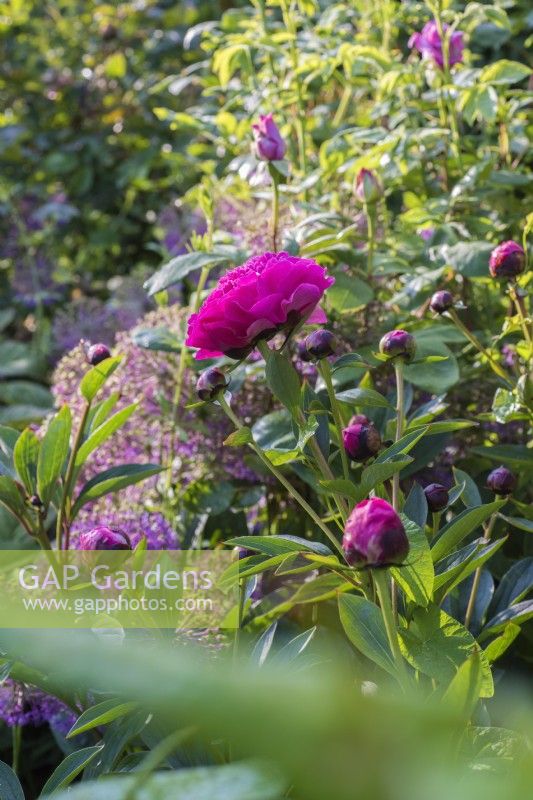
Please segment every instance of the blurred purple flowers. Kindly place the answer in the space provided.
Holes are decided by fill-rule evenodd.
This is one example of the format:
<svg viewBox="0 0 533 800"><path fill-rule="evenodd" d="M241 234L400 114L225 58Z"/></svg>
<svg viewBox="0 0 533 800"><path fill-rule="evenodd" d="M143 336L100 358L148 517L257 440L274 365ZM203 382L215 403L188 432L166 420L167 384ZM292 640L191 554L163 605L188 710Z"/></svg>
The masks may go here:
<svg viewBox="0 0 533 800"><path fill-rule="evenodd" d="M444 63L443 44L435 19L426 23L421 32L414 33L410 38L408 44L410 48L416 48L424 57L433 61L441 70L444 69ZM449 67L462 62L464 45L463 37L464 35L462 31L453 31L449 39ZM443 28L444 34L449 30L449 26L444 23Z"/></svg>

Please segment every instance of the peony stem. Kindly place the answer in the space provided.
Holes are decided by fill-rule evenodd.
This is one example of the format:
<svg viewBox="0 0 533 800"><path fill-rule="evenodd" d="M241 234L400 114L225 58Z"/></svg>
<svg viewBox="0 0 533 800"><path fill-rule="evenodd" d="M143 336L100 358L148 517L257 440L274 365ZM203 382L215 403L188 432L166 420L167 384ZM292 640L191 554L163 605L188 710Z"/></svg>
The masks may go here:
<svg viewBox="0 0 533 800"><path fill-rule="evenodd" d="M279 179L275 167L270 166L270 173L273 184L272 207L271 227L272 241L274 253L278 251L278 238L279 216Z"/></svg>
<svg viewBox="0 0 533 800"><path fill-rule="evenodd" d="M323 532L334 546L337 551L344 557L343 551L341 546L334 535L311 506L307 502L278 469L274 466L256 443L252 441L248 443L250 447L256 454L268 469L287 490L293 498L310 517ZM222 393L220 393L217 400L223 410L232 422L237 430L241 429L243 426L229 405Z"/></svg>
<svg viewBox="0 0 533 800"><path fill-rule="evenodd" d="M375 204L365 204L364 207L367 223L368 248L367 253L367 273L370 278L373 273L373 267L375 243Z"/></svg>
<svg viewBox="0 0 533 800"><path fill-rule="evenodd" d="M348 458L343 444L342 431L343 427L340 410L333 385L331 369L327 358L319 360L319 370L326 385L336 429L344 476L345 480L350 480L350 471Z"/></svg>
<svg viewBox="0 0 533 800"><path fill-rule="evenodd" d="M465 628L469 628L474 609L482 572L482 568L481 566L476 569L465 616ZM483 542L486 543L490 541L495 523L497 518L497 513L494 513L491 517L483 537Z"/></svg>
<svg viewBox="0 0 533 800"><path fill-rule="evenodd" d="M290 35L289 46L289 51L296 90L298 109L298 114L296 120L296 125L299 150L300 169L304 177L306 176L307 168L306 137L306 113L304 97L301 80L298 73L299 69L299 60L297 42L297 29L295 19L295 14L291 11L289 2L286 0L281 0L281 7L284 23L287 30Z"/></svg>
<svg viewBox="0 0 533 800"><path fill-rule="evenodd" d="M386 632L397 669L399 682L404 690L409 686L409 677L404 659L399 646L398 634L395 622L395 617L389 591L388 571L382 568L372 570L372 574L380 605Z"/></svg>
<svg viewBox="0 0 533 800"><path fill-rule="evenodd" d="M527 319L527 311L525 307L524 299L520 295L515 284L511 284L509 290L510 295L514 303L523 333L525 339L531 351L533 347L533 340Z"/></svg>
<svg viewBox="0 0 533 800"><path fill-rule="evenodd" d="M61 549L68 550L70 543L70 526L69 522L66 518L67 505L72 487L76 459L77 453L81 445L85 429L91 408L91 402L86 402L70 455L65 475L61 500L56 527L56 543L57 549Z"/></svg>
<svg viewBox="0 0 533 800"><path fill-rule="evenodd" d="M514 388L512 382L504 369L498 363L486 349L479 340L461 321L455 309L451 308L446 312L456 326L478 351L486 358L494 372L505 381L508 387Z"/></svg>
<svg viewBox="0 0 533 800"><path fill-rule="evenodd" d="M440 521L441 517L441 512L432 512L432 521L431 538L432 542L435 538L439 530Z"/></svg>
<svg viewBox="0 0 533 800"><path fill-rule="evenodd" d="M404 385L404 360L400 357L395 359L394 368L395 368L397 400L396 407L396 425L395 442L399 441L403 435L404 417L404 402L405 398ZM396 472L393 477L392 488L392 504L395 511L399 514L399 499L400 481L399 472Z"/></svg>

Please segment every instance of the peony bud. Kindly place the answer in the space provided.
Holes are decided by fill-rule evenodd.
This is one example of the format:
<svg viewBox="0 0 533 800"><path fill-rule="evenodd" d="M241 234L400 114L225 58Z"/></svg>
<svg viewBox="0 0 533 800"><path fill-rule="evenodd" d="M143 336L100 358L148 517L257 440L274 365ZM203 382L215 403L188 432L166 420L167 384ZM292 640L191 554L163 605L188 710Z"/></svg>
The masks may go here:
<svg viewBox="0 0 533 800"><path fill-rule="evenodd" d="M441 314L453 307L454 303L453 295L448 290L441 290L433 294L430 303L431 310L439 314Z"/></svg>
<svg viewBox="0 0 533 800"><path fill-rule="evenodd" d="M127 534L117 528L111 528L103 525L95 528L85 533L80 534L77 544L77 549L90 551L97 550L132 550L131 542Z"/></svg>
<svg viewBox="0 0 533 800"><path fill-rule="evenodd" d="M202 372L197 380L196 389L197 394L200 400L206 401L215 399L217 395L227 387L229 382L224 372L216 367L211 367Z"/></svg>
<svg viewBox="0 0 533 800"><path fill-rule="evenodd" d="M41 499L38 495L33 495L29 498L29 502L31 506L37 509L41 509L43 507L43 503Z"/></svg>
<svg viewBox="0 0 533 800"><path fill-rule="evenodd" d="M487 486L497 495L505 496L511 494L516 486L517 480L514 474L510 470L503 466L501 466L491 471L487 478Z"/></svg>
<svg viewBox="0 0 533 800"><path fill-rule="evenodd" d="M254 151L258 159L266 161L275 161L282 160L285 155L287 147L285 142L280 133L271 113L266 115L260 115L259 122L252 125L254 140Z"/></svg>
<svg viewBox="0 0 533 800"><path fill-rule="evenodd" d="M379 346L380 352L390 358L401 357L408 361L412 360L416 351L416 343L414 337L409 333L403 330L395 330L387 333L382 337Z"/></svg>
<svg viewBox="0 0 533 800"><path fill-rule="evenodd" d="M338 344L335 335L327 329L319 329L308 335L305 341L305 347L310 358L318 360L334 355L336 352Z"/></svg>
<svg viewBox="0 0 533 800"><path fill-rule="evenodd" d="M355 506L347 520L343 540L343 549L348 563L356 568L369 567L382 567L392 565L398 565L404 562L409 552L409 542L404 527L400 518L389 503L379 498L371 498L361 502Z"/></svg>
<svg viewBox="0 0 533 800"><path fill-rule="evenodd" d="M379 179L373 171L363 168L359 172L356 178L355 187L355 195L357 200L363 204L374 204L383 196L383 189Z"/></svg>
<svg viewBox="0 0 533 800"><path fill-rule="evenodd" d="M490 255L489 266L490 273L493 278L508 279L514 279L524 271L525 267L525 253L522 247L517 243L511 240L502 243L495 248Z"/></svg>
<svg viewBox="0 0 533 800"><path fill-rule="evenodd" d="M92 366L96 366L103 361L111 357L111 353L109 349L106 345L102 343L98 343L88 348L87 354L87 358L89 362Z"/></svg>
<svg viewBox="0 0 533 800"><path fill-rule="evenodd" d="M363 462L378 452L381 446L381 437L374 424L363 415L356 415L342 432L344 449L352 460L358 462Z"/></svg>
<svg viewBox="0 0 533 800"><path fill-rule="evenodd" d="M432 512L440 512L448 505L449 499L449 493L445 486L438 483L432 483L424 488L424 492L429 510Z"/></svg>

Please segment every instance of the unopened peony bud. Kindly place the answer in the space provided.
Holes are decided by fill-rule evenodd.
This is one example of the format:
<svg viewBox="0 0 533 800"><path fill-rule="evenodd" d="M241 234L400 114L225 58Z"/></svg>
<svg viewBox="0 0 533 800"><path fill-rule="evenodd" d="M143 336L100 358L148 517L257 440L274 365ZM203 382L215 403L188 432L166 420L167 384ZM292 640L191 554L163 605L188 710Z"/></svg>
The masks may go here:
<svg viewBox="0 0 533 800"><path fill-rule="evenodd" d="M412 360L416 351L416 343L414 337L409 333L401 329L388 332L381 339L379 347L381 353L391 358L397 357L401 357L408 361Z"/></svg>
<svg viewBox="0 0 533 800"><path fill-rule="evenodd" d="M378 452L381 446L381 437L374 424L363 415L357 415L350 421L349 426L342 430L343 445L346 452L353 461L359 462L363 462Z"/></svg>
<svg viewBox="0 0 533 800"><path fill-rule="evenodd" d="M448 505L449 499L449 493L445 486L437 483L433 483L424 488L424 492L429 510L432 512L438 512L443 510Z"/></svg>
<svg viewBox="0 0 533 800"><path fill-rule="evenodd" d="M90 551L97 550L132 550L131 542L128 535L120 529L101 525L85 533L80 534L77 544L79 550L86 550Z"/></svg>
<svg viewBox="0 0 533 800"><path fill-rule="evenodd" d="M497 495L505 496L511 494L515 488L517 481L515 475L510 470L503 466L501 466L491 471L487 478L487 486Z"/></svg>
<svg viewBox="0 0 533 800"><path fill-rule="evenodd" d="M409 542L403 525L400 518L389 503L379 498L370 498L356 505L347 520L343 540L343 549L348 563L356 568L369 567L380 567L403 564L409 552Z"/></svg>
<svg viewBox="0 0 533 800"><path fill-rule="evenodd" d="M252 125L254 140L254 150L256 155L260 160L269 161L278 161L283 159L285 155L287 147L285 142L280 133L271 113L266 115L260 115L259 122Z"/></svg>
<svg viewBox="0 0 533 800"><path fill-rule="evenodd" d="M92 366L96 366L103 361L111 357L111 353L109 349L106 345L102 343L98 343L88 348L87 354L87 358L89 362Z"/></svg>
<svg viewBox="0 0 533 800"><path fill-rule="evenodd" d="M509 279L514 279L524 271L525 267L525 253L522 247L517 243L511 240L502 243L495 248L490 255L489 266L490 273L494 278Z"/></svg>
<svg viewBox="0 0 533 800"><path fill-rule="evenodd" d="M380 180L373 171L363 168L359 172L356 178L355 187L355 195L357 200L363 204L374 204L382 197L383 189Z"/></svg>
<svg viewBox="0 0 533 800"><path fill-rule="evenodd" d="M453 307L454 303L453 295L448 290L441 290L433 294L430 303L431 310L439 314L441 314Z"/></svg>
<svg viewBox="0 0 533 800"><path fill-rule="evenodd" d="M308 335L305 341L306 351L312 359L319 360L335 354L338 346L337 340L334 334L326 329L319 329Z"/></svg>
<svg viewBox="0 0 533 800"><path fill-rule="evenodd" d="M200 400L206 401L215 399L217 395L227 387L229 383L227 377L223 371L215 367L211 367L202 372L197 380L196 389L197 394Z"/></svg>
<svg viewBox="0 0 533 800"><path fill-rule="evenodd" d="M41 499L38 495L33 495L29 498L29 502L31 506L35 508L40 509L43 507L43 503Z"/></svg>

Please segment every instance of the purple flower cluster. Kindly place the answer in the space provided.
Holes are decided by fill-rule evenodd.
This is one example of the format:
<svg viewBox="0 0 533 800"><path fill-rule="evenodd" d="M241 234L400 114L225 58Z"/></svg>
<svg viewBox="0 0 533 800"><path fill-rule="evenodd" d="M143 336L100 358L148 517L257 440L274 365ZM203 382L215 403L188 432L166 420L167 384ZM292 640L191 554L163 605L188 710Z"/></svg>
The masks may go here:
<svg viewBox="0 0 533 800"><path fill-rule="evenodd" d="M75 714L63 703L55 697L47 694L33 686L7 678L0 687L0 718L10 727L31 725L38 726L48 723L53 728L62 735L66 735L74 723L76 718Z"/></svg>

